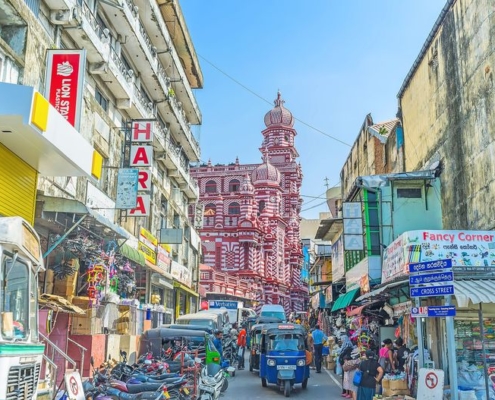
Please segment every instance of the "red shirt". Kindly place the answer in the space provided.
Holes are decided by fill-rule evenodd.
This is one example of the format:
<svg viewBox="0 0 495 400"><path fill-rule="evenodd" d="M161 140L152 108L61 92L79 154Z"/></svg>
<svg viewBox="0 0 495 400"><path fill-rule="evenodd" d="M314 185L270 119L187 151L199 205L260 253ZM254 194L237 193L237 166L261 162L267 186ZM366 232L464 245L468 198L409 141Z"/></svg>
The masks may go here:
<svg viewBox="0 0 495 400"><path fill-rule="evenodd" d="M241 329L238 336L237 341L237 345L240 347L245 347L246 345L246 331L245 329Z"/></svg>

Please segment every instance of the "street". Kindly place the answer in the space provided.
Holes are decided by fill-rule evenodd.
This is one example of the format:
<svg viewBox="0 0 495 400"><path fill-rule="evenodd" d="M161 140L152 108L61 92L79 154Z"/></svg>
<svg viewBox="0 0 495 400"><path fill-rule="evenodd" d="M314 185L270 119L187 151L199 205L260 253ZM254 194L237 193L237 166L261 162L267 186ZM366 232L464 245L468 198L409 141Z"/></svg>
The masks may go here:
<svg viewBox="0 0 495 400"><path fill-rule="evenodd" d="M261 381L256 372L253 373L249 372L249 365L246 359L246 369L236 371L235 377L232 377L229 382L229 386L223 397L225 399L245 400L260 399L281 399L285 398L282 392L274 385L269 385L264 388L261 385ZM315 398L336 399L341 398L341 388L332 379L329 372L325 369L322 369L322 373L318 374L312 369L307 389L303 390L300 385L296 385L294 390L291 393L291 398L298 399L317 399Z"/></svg>

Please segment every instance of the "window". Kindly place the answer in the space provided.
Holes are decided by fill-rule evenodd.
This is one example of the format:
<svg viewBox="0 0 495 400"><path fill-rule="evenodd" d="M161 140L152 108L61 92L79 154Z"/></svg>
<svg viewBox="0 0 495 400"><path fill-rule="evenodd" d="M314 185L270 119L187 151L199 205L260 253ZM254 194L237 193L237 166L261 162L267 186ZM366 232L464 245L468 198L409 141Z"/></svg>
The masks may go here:
<svg viewBox="0 0 495 400"><path fill-rule="evenodd" d="M164 198L163 197L161 202L160 219L160 226L163 230L163 228L167 228L167 224L168 204L168 200Z"/></svg>
<svg viewBox="0 0 495 400"><path fill-rule="evenodd" d="M13 258L6 256L2 264L3 273L1 274L2 280L0 283L0 292L1 308L3 312L1 334L4 339L24 339L27 337L29 328L29 307L30 291L29 282L30 276L27 265L17 260L14 265Z"/></svg>
<svg viewBox="0 0 495 400"><path fill-rule="evenodd" d="M215 182L216 181L211 180L207 182L206 183L205 188L205 192L208 193L216 193L217 191L217 186Z"/></svg>
<svg viewBox="0 0 495 400"><path fill-rule="evenodd" d="M240 207L239 203L235 202L234 202L230 204L228 208L228 214L231 215L239 215L240 213Z"/></svg>
<svg viewBox="0 0 495 400"><path fill-rule="evenodd" d="M229 186L229 192L236 192L240 190L240 181L236 179L234 179L230 181Z"/></svg>
<svg viewBox="0 0 495 400"><path fill-rule="evenodd" d="M264 200L260 200L262 201L259 201L258 210L259 213L262 213L266 205L266 202Z"/></svg>
<svg viewBox="0 0 495 400"><path fill-rule="evenodd" d="M210 203L206 205L204 209L204 215L207 216L214 216L216 212L216 208L215 204L211 203Z"/></svg>
<svg viewBox="0 0 495 400"><path fill-rule="evenodd" d="M40 0L24 0L28 7L29 7L36 17L38 17L40 9Z"/></svg>
<svg viewBox="0 0 495 400"><path fill-rule="evenodd" d="M398 188L397 191L397 198L422 198L422 192L421 188Z"/></svg>
<svg viewBox="0 0 495 400"><path fill-rule="evenodd" d="M180 218L179 214L174 212L173 219L173 228L175 229L179 229L180 227Z"/></svg>
<svg viewBox="0 0 495 400"><path fill-rule="evenodd" d="M98 104L102 107L104 111L108 111L108 99L102 94L98 88L96 88L95 93L95 98Z"/></svg>

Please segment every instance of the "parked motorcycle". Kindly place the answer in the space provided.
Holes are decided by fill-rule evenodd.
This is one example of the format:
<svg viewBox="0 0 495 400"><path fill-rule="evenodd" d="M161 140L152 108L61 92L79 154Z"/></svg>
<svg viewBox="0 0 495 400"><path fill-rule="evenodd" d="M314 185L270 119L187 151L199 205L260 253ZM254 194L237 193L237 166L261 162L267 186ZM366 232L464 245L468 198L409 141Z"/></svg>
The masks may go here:
<svg viewBox="0 0 495 400"><path fill-rule="evenodd" d="M219 399L226 380L223 370L220 365L216 364L208 364L202 368L200 375L199 386L199 400L217 400Z"/></svg>

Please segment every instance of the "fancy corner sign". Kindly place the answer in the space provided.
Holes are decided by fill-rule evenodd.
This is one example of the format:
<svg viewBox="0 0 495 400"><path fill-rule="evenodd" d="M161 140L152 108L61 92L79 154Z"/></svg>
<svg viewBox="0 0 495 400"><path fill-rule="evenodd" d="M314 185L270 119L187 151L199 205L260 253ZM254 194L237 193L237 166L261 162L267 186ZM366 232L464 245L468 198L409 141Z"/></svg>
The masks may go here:
<svg viewBox="0 0 495 400"><path fill-rule="evenodd" d="M78 130L80 123L82 98L84 87L85 64L86 54L85 50L48 50L47 55L46 90L46 97L54 108L72 125Z"/></svg>

